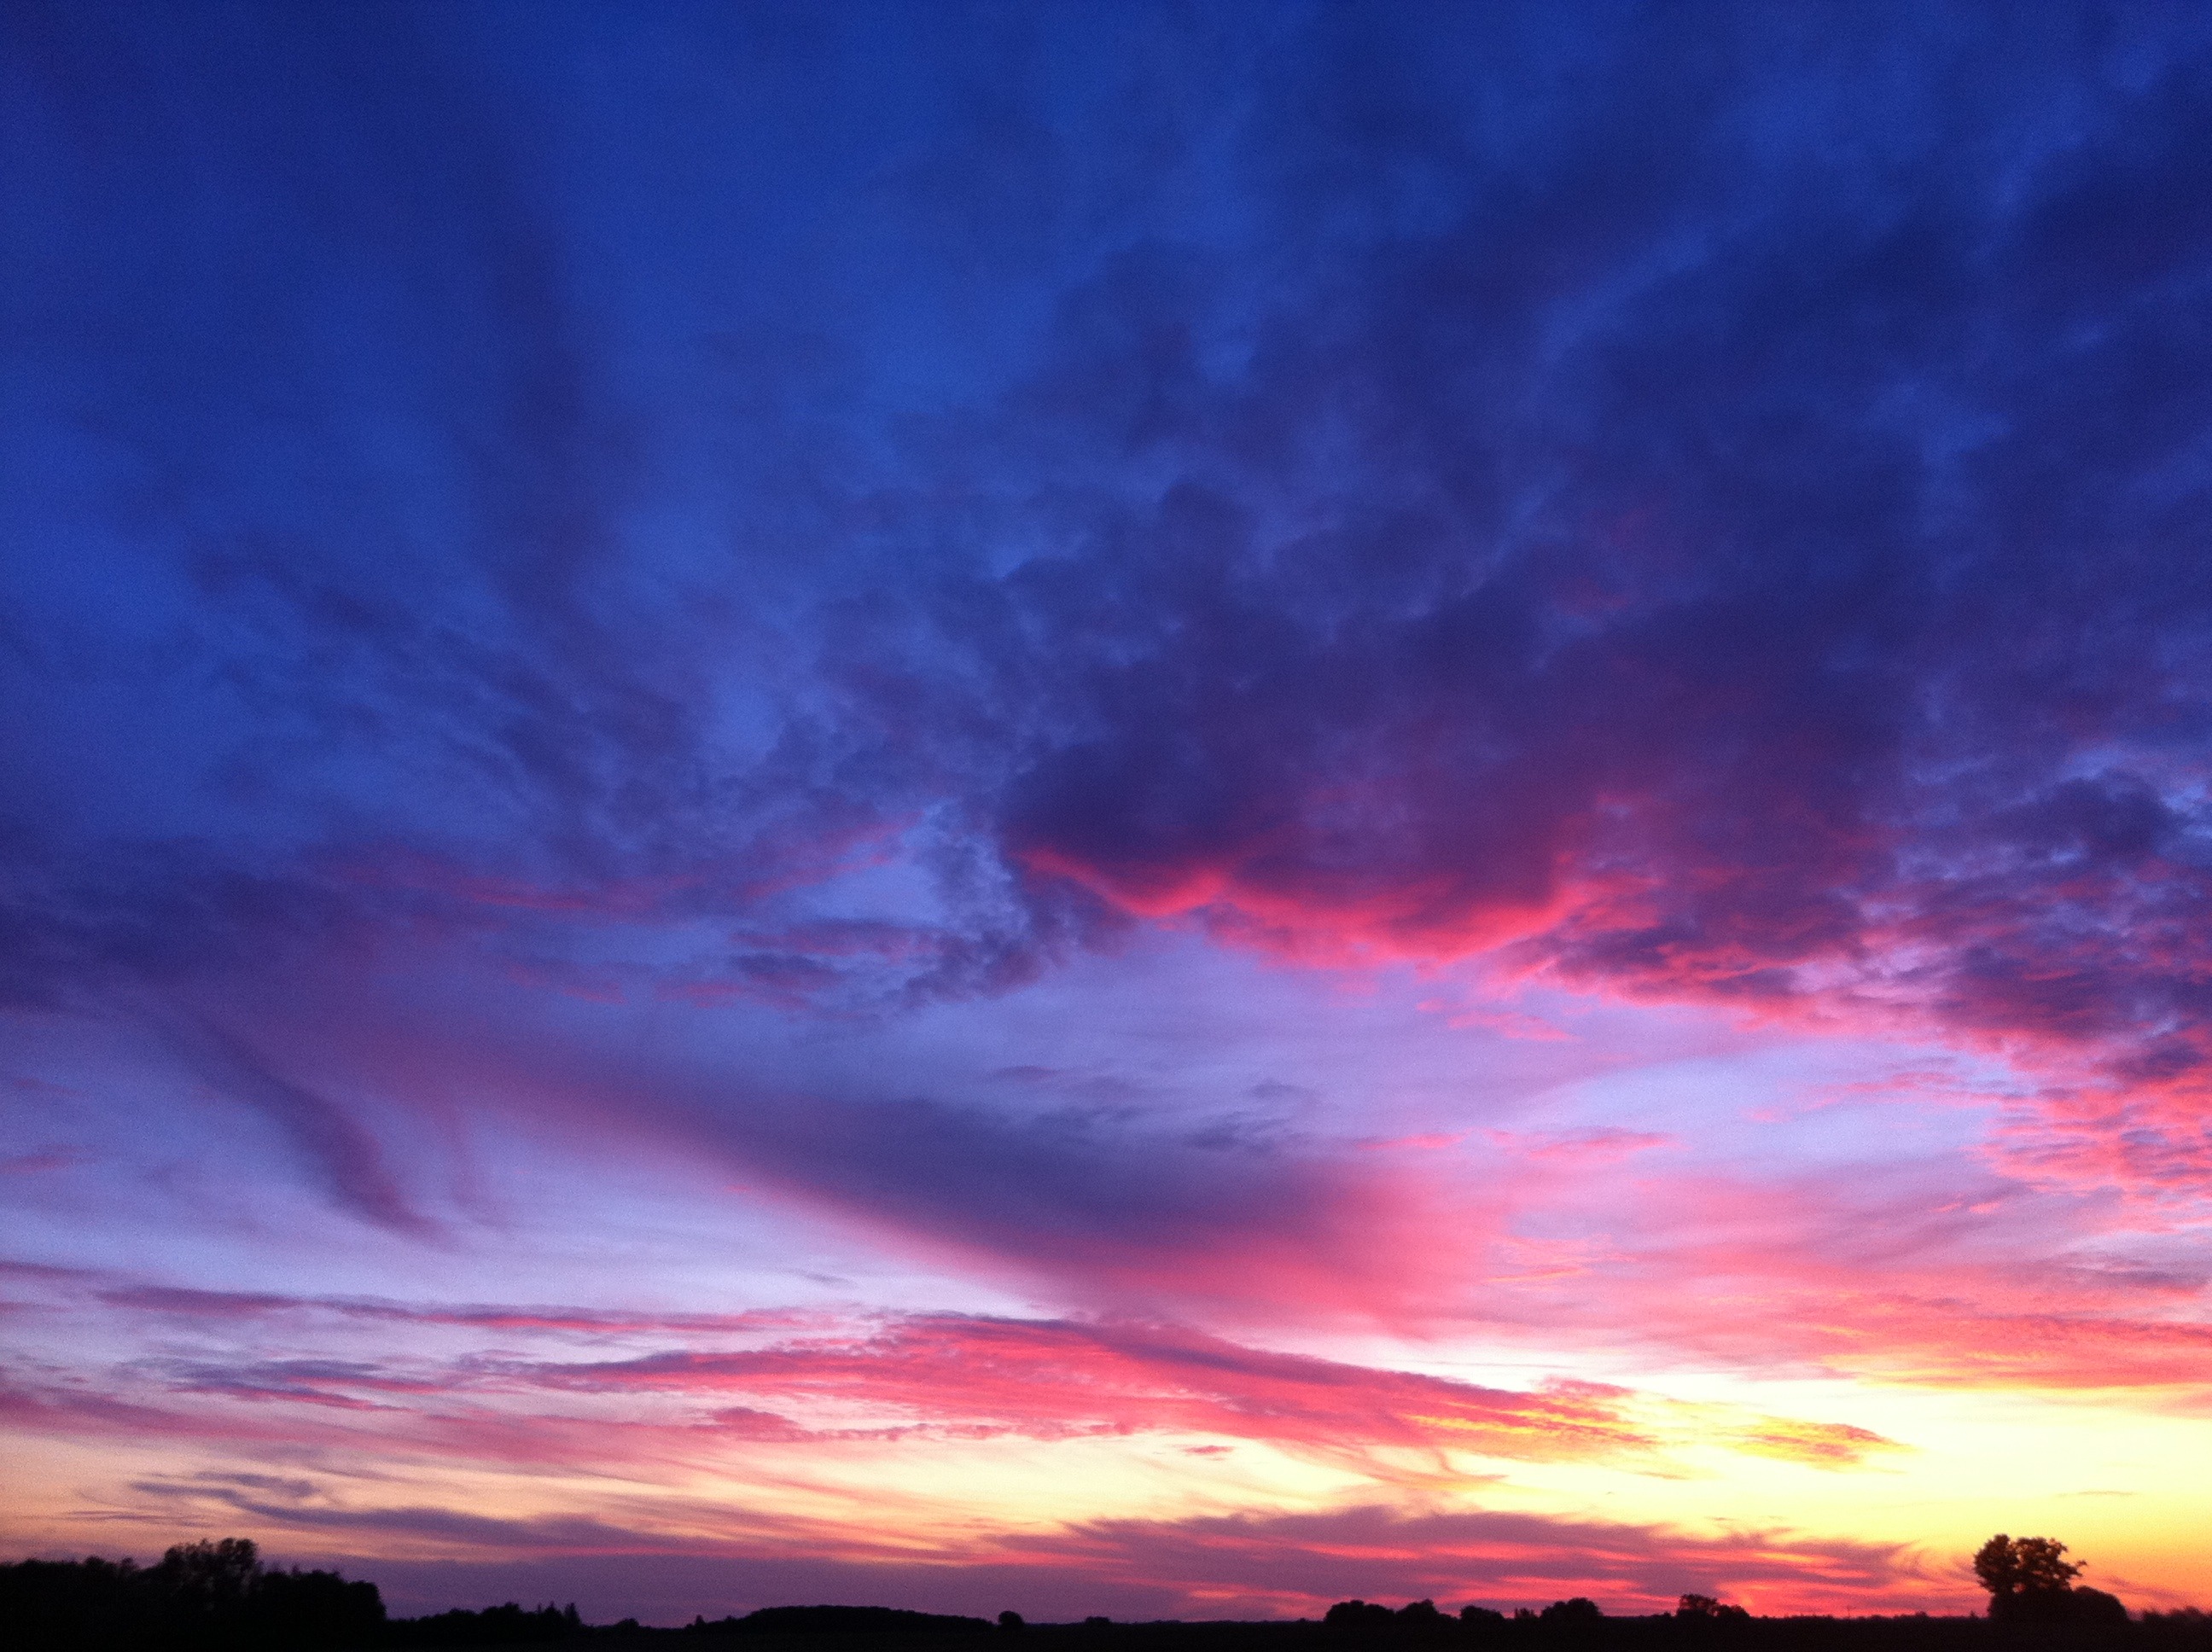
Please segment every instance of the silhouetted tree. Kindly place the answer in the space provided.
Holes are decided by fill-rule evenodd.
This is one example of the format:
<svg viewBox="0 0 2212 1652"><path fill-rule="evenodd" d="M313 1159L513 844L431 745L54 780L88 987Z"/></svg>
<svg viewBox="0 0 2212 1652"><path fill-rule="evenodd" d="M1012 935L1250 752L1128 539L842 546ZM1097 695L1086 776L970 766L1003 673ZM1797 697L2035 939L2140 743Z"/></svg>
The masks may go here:
<svg viewBox="0 0 2212 1652"><path fill-rule="evenodd" d="M1567 1600L1555 1601L1539 1615L1541 1621L1560 1627L1586 1627L1602 1622L1603 1613L1595 1602L1585 1597L1573 1597Z"/></svg>
<svg viewBox="0 0 2212 1652"><path fill-rule="evenodd" d="M2127 1624L2129 1608L2099 1588L2074 1588L2081 1569L2066 1557L2066 1545L2052 1537L2009 1537L2000 1532L1973 1552L1973 1573L1989 1592L1989 1619L1995 1624Z"/></svg>
<svg viewBox="0 0 2212 1652"><path fill-rule="evenodd" d="M143 1643L152 1637L155 1603L144 1574L131 1558L114 1563L92 1556L81 1562L29 1560L0 1566L0 1619L9 1636L25 1646L65 1648Z"/></svg>
<svg viewBox="0 0 2212 1652"><path fill-rule="evenodd" d="M1364 1637L1386 1637L1392 1640L1431 1642L1452 1638L1462 1625L1480 1622L1481 1608L1472 1608L1456 1619L1440 1610L1431 1598L1414 1600L1395 1611L1386 1605L1355 1599L1334 1604L1322 1619L1325 1626L1335 1631L1355 1631Z"/></svg>
<svg viewBox="0 0 2212 1652"><path fill-rule="evenodd" d="M333 1647L366 1644L381 1637L386 1614L376 1584L364 1581L349 1581L333 1570L262 1570L254 1582L248 1619L254 1634L273 1647Z"/></svg>
<svg viewBox="0 0 2212 1652"><path fill-rule="evenodd" d="M2126 1607L2115 1597L2100 1590L2074 1584L2083 1566L2065 1560L2066 1545L2044 1537L2013 1538L2001 1533L1989 1540L1972 1557L1973 1570L1990 1597L1990 1617L1994 1623L2108 1625L2127 1623Z"/></svg>
<svg viewBox="0 0 2212 1652"><path fill-rule="evenodd" d="M1678 1619L1717 1621L1746 1620L1749 1615L1743 1606L1722 1602L1717 1598L1699 1594L1686 1593L1680 1597L1674 1615Z"/></svg>
<svg viewBox="0 0 2212 1652"><path fill-rule="evenodd" d="M1994 1601L2021 1595L2063 1592L2082 1568L2063 1558L2067 1545L2043 1537L2012 1538L2001 1533L1987 1541L1972 1557L1974 1572Z"/></svg>
<svg viewBox="0 0 2212 1652"><path fill-rule="evenodd" d="M170 1546L154 1574L159 1584L178 1600L211 1613L240 1605L252 1591L262 1571L256 1544L248 1539L227 1538Z"/></svg>
<svg viewBox="0 0 2212 1652"><path fill-rule="evenodd" d="M1338 1630L1354 1629L1375 1630L1395 1627L1398 1615L1386 1606L1354 1599L1336 1603L1329 1608L1323 1619L1327 1626Z"/></svg>
<svg viewBox="0 0 2212 1652"><path fill-rule="evenodd" d="M374 1583L347 1581L334 1571L264 1570L251 1540L227 1539L173 1546L157 1566L142 1570L129 1561L29 1562L0 1566L0 1631L26 1649L189 1649L334 1648L363 1644L378 1638L386 1623L383 1605Z"/></svg>

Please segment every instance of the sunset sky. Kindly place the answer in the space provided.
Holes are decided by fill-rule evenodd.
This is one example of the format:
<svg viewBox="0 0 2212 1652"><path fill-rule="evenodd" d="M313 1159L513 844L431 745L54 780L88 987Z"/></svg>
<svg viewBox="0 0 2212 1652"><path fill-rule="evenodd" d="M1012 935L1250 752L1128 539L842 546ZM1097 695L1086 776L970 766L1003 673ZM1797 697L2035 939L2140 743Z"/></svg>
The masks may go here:
<svg viewBox="0 0 2212 1652"><path fill-rule="evenodd" d="M2204 8L1313 3L15 3L0 9L0 1555L136 1554L222 1534L378 1581L396 1613L549 1598L655 1623L817 1600L1052 1619L1314 1615L1345 1596L1650 1611L1695 1589L1767 1612L1971 1609L1970 1551L1995 1531L2053 1535L2135 1607L2212 1600L2212 10Z"/></svg>

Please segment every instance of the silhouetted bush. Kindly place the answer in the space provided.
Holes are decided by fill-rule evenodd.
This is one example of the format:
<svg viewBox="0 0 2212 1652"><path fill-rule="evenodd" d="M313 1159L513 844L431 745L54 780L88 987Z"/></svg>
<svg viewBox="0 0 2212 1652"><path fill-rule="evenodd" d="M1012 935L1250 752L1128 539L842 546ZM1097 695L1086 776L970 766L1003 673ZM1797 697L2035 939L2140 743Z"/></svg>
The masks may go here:
<svg viewBox="0 0 2212 1652"><path fill-rule="evenodd" d="M1455 1615L1446 1613L1428 1599L1415 1600L1398 1609L1356 1599L1335 1603L1323 1618L1323 1627L1338 1635L1355 1635L1364 1640L1383 1638L1400 1643L1462 1643L1472 1637L1494 1636L1510 1621L1504 1613L1475 1605L1466 1606Z"/></svg>
<svg viewBox="0 0 2212 1652"><path fill-rule="evenodd" d="M514 1601L477 1611L458 1610L394 1623L389 1638L394 1644L428 1646L468 1645L524 1645L575 1638L587 1632L573 1602L562 1609L549 1603L528 1611Z"/></svg>
<svg viewBox="0 0 2212 1652"><path fill-rule="evenodd" d="M333 1570L268 1570L259 1576L252 1604L261 1641L280 1647L351 1647L369 1645L380 1640L386 1625L386 1611L376 1584L363 1581L349 1581Z"/></svg>
<svg viewBox="0 0 2212 1652"><path fill-rule="evenodd" d="M877 1606L823 1606L763 1607L742 1617L728 1617L711 1624L701 1617L688 1627L694 1631L726 1635L943 1637L989 1631L994 1627L987 1619Z"/></svg>
<svg viewBox="0 0 2212 1652"><path fill-rule="evenodd" d="M1396 1626L1397 1614L1386 1606L1354 1599L1336 1603L1328 1609L1323 1619L1324 1625L1339 1630L1385 1630Z"/></svg>
<svg viewBox="0 0 2212 1652"><path fill-rule="evenodd" d="M2027 1591L1991 1599L1990 1614L1992 1622L2013 1625L2108 1626L2129 1622L2126 1607L2117 1597L2093 1588L2075 1586L2057 1589Z"/></svg>

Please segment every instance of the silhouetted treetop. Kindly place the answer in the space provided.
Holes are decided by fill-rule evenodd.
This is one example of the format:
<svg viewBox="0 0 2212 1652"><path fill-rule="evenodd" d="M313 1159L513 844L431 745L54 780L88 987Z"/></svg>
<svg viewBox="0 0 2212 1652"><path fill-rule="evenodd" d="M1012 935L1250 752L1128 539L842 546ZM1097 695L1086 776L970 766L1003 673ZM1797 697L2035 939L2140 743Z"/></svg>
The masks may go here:
<svg viewBox="0 0 2212 1652"><path fill-rule="evenodd" d="M1595 1602L1587 1598L1579 1596L1555 1601L1540 1614L1540 1620L1562 1626L1594 1625L1602 1619L1603 1613Z"/></svg>
<svg viewBox="0 0 2212 1652"><path fill-rule="evenodd" d="M1972 1558L1976 1576L1994 1600L2023 1594L2057 1592L2067 1589L2082 1569L2081 1565L2065 1561L2066 1544L2042 1537L2012 1538L2002 1533L1990 1538Z"/></svg>
<svg viewBox="0 0 2212 1652"><path fill-rule="evenodd" d="M1749 1614L1743 1606L1723 1602L1715 1597L1696 1593L1686 1593L1680 1597L1674 1615L1679 1619L1730 1621L1748 1619Z"/></svg>

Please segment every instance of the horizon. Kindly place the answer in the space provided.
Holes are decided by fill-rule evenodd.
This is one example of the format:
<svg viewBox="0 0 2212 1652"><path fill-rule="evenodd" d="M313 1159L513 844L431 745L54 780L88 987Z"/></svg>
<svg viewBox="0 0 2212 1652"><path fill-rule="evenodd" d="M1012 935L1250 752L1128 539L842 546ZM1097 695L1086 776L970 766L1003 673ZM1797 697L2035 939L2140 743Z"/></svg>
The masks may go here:
<svg viewBox="0 0 2212 1652"><path fill-rule="evenodd" d="M1592 1619L1613 1617L1584 1596L1552 1601L1543 1609L1468 1602L1456 1609L1423 1598L1396 1607L1354 1597L1336 1602L1317 1618L1115 1619L1099 1614L1030 1624L1018 1613L939 1614L866 1603L775 1604L709 1621L702 1613L676 1625L641 1625L633 1617L608 1626L581 1619L574 1604L548 1600L528 1608L514 1600L476 1608L441 1607L428 1619L390 1612L374 1579L346 1579L342 1573L319 1571L307 1580L319 1588L274 1597L295 1639L317 1620L336 1644L360 1644L368 1625L355 1594L333 1584L368 1585L368 1619L399 1625L439 1618L565 1617L567 1634L581 1628L708 1630L749 1625L763 1635L872 1637L945 1632L957 1626L997 1633L1038 1629L1319 1626L1365 1638L1431 1638L1454 1627L1475 1634L1534 1625L1569 1633ZM185 1625L209 1611L210 1597L228 1606L234 1631L254 1638L254 1611L270 1612L265 1589L296 1579L301 1570L270 1561L252 1540L233 1537L169 1547L158 1566L143 1566L132 1557L91 1557L47 1564L80 1574L78 1589L32 1582L7 1597L14 1608L52 1628L68 1621L128 1621L119 1600L151 1584L137 1610L149 1626L181 1606ZM1989 1598L1986 1609L1960 1618L2101 1629L2163 1617L2184 1628L2212 1621L2203 1608L2130 1613L2116 1598L2080 1582L2083 1564L2063 1561L2067 1545L2041 1536L2014 1540L2000 1533L1972 1558L1972 1568ZM1756 1620L1740 1605L1685 1592L1674 1605L1641 1616L1687 1620L1711 1633L1729 1621ZM489 1637L459 1635L458 1643L515 1641L512 1626ZM1894 1616L1819 1614L1823 1621L1895 1622ZM0 1563L0 1574L37 1571L41 1562ZM2114 1619L2066 1617L2084 1609ZM2024 1598L2040 1616L2022 1618ZM1934 1616L1924 1610L1904 1615L1917 1621Z"/></svg>
<svg viewBox="0 0 2212 1652"><path fill-rule="evenodd" d="M1044 1619L1313 1617L1346 1598L1654 1612L1692 1592L1768 1615L1972 1611L1972 1552L1992 1532L2049 1533L2136 1610L2212 1601L2212 12L2116 7L1117 3L23 3L0 12L8 351L0 627L0 1416L9 1467L0 1552L106 1556L243 1532L275 1560L379 1579L413 1611L570 1599L593 1621L676 1622L810 1599Z"/></svg>

